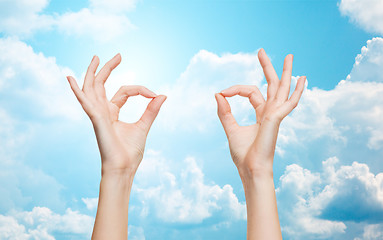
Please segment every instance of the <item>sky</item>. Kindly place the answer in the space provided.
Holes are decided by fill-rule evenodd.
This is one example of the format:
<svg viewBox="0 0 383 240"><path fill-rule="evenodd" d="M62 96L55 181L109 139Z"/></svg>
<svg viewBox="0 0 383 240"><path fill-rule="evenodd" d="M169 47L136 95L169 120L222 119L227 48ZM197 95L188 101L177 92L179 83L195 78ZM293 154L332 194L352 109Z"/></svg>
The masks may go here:
<svg viewBox="0 0 383 240"><path fill-rule="evenodd" d="M94 55L100 56L102 65L118 52L122 54L122 62L106 82L106 91L110 98L121 85L143 85L157 93L168 96L149 134L144 157L134 181L129 209L129 239L246 239L246 208L243 188L238 173L231 159L226 138L217 116L214 93L236 84L256 85L265 94L267 85L257 58L257 51L263 47L270 57L277 73L281 74L284 56L294 53L293 86L299 76L307 76L308 83L298 106L283 122L280 129L274 163L274 175L279 215L284 239L383 239L383 2L379 0L302 0L298 1L222 0L108 0L0 0L0 239L90 239L97 207L101 162L92 126L70 89L65 76L72 75L81 83L88 65ZM255 114L246 98L235 97L230 100L234 114L241 126L254 123ZM130 122L138 120L149 101L141 97L130 98L121 113L121 119Z"/></svg>

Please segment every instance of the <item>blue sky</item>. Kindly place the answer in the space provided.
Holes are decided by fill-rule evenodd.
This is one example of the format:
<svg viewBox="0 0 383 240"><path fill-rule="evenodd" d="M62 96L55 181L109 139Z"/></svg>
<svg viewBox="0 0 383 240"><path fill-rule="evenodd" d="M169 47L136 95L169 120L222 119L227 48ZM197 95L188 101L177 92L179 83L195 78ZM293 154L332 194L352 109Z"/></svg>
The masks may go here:
<svg viewBox="0 0 383 240"><path fill-rule="evenodd" d="M129 231L130 239L244 239L246 235L246 215L243 188L235 167L231 160L225 135L216 114L214 93L235 84L255 84L265 93L266 85L256 54L258 49L264 48L271 58L277 72L281 73L284 56L290 53L294 54L293 82L298 76L307 75L308 84L298 108L285 119L281 127L274 164L274 176L280 217L284 239L383 239L383 126L383 67L383 7L381 1L314 1L212 1L92 0L86 1L0 0L0 239L88 239L91 233L96 210L100 172L100 160L92 126L71 92L65 78L70 73L80 81L93 55L97 54L103 63L120 51L123 60L105 85L109 97L122 85L139 84L169 96L149 134L144 160L136 176L131 196ZM255 115L247 100L236 97L230 100L237 120L242 124L254 123ZM129 100L120 118L129 121L136 121L145 108L147 100L138 97Z"/></svg>

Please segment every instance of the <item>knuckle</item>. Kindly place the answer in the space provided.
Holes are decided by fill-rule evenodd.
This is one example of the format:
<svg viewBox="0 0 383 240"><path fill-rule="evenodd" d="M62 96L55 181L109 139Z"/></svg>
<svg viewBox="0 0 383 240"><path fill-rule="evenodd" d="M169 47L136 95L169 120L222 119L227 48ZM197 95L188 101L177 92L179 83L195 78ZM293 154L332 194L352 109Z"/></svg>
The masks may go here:
<svg viewBox="0 0 383 240"><path fill-rule="evenodd" d="M283 70L283 74L285 74L283 75L290 74L290 68L284 67Z"/></svg>
<svg viewBox="0 0 383 240"><path fill-rule="evenodd" d="M105 65L107 71L110 72L113 70L112 64L109 62Z"/></svg>
<svg viewBox="0 0 383 240"><path fill-rule="evenodd" d="M251 90L248 95L249 98L255 98L257 95L255 91L256 90Z"/></svg>
<svg viewBox="0 0 383 240"><path fill-rule="evenodd" d="M120 91L124 91L128 90L129 87L126 85L124 85L120 87Z"/></svg>
<svg viewBox="0 0 383 240"><path fill-rule="evenodd" d="M149 104L147 108L147 109L150 113L154 113L156 111L156 107L154 106L155 105Z"/></svg>
<svg viewBox="0 0 383 240"><path fill-rule="evenodd" d="M299 102L295 101L291 103L291 106L294 108L296 108L298 104L298 103Z"/></svg>
<svg viewBox="0 0 383 240"><path fill-rule="evenodd" d="M271 63L267 61L263 64L264 69L265 68L270 68L271 67Z"/></svg>

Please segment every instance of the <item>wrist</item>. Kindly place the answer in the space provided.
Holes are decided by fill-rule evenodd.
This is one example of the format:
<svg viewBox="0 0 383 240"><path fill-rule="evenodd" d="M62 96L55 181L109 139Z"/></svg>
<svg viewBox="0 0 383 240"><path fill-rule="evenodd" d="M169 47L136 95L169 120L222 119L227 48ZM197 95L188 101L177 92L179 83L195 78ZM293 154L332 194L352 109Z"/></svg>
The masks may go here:
<svg viewBox="0 0 383 240"><path fill-rule="evenodd" d="M105 165L104 163L101 169L101 176L104 177L104 176L107 177L134 177L137 170L137 168L133 167L115 168L104 166Z"/></svg>
<svg viewBox="0 0 383 240"><path fill-rule="evenodd" d="M123 172L125 173L120 172L116 172L108 171L107 172L103 172L101 179L101 185L104 185L108 187L106 188L119 188L131 190L130 189L133 183L133 181L135 174L131 173Z"/></svg>
<svg viewBox="0 0 383 240"><path fill-rule="evenodd" d="M237 168L242 181L249 179L273 179L273 172L272 163L271 166L254 166L250 167L246 166L238 166Z"/></svg>
<svg viewBox="0 0 383 240"><path fill-rule="evenodd" d="M272 171L267 171L257 172L246 170L239 170L240 174L239 173L244 188L245 194L246 195L250 192L254 190L258 190L263 189L267 186L270 186L274 184L273 174Z"/></svg>
<svg viewBox="0 0 383 240"><path fill-rule="evenodd" d="M262 123L264 123L268 124L273 125L278 128L279 128L280 125L283 119L280 119L277 117L266 116L263 120Z"/></svg>

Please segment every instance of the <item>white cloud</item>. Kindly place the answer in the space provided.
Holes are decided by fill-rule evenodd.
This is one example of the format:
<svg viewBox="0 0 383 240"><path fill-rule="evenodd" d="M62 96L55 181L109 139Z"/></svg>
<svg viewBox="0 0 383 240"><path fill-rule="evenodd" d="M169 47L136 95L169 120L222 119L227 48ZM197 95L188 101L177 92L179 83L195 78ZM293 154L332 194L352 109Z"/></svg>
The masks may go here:
<svg viewBox="0 0 383 240"><path fill-rule="evenodd" d="M363 222L379 222L383 220L382 216L383 210L383 173L375 175L371 173L367 165L355 162L349 166L344 166L336 167L339 161L336 157L332 157L323 162L323 171L319 173L313 173L295 164L287 166L285 172L280 179L280 185L277 190L277 194L280 204L278 209L283 209L280 213L284 232L288 235L300 239L313 239L334 237L344 234L347 228L347 221L364 224ZM364 234L369 234L370 230L366 226Z"/></svg>
<svg viewBox="0 0 383 240"><path fill-rule="evenodd" d="M217 123L218 119L216 115L216 105L214 93L218 92L233 85L240 84L250 84L262 87L263 74L256 53L250 53L224 54L220 56L202 49L192 58L186 69L180 76L175 84L161 89L158 91L167 95L166 108L161 110L161 116L162 124L170 129L181 129L191 131L205 131ZM238 116L243 112L253 112L250 104L246 98L239 101L231 101L233 103L233 113ZM252 120L239 118L239 120L242 124Z"/></svg>
<svg viewBox="0 0 383 240"><path fill-rule="evenodd" d="M280 177L280 185L277 191L278 199L281 199L279 206L282 225L282 230L288 235L300 239L311 236L313 239L321 237L329 237L335 233L343 233L346 228L344 223L317 218L318 210L318 206L312 206L311 199L315 198L317 194L316 190L321 182L320 174L316 173L312 173L308 170L301 167L298 165L294 164L286 167L286 172Z"/></svg>
<svg viewBox="0 0 383 240"><path fill-rule="evenodd" d="M61 195L62 186L57 180L40 169L31 166L37 163L27 155L29 143L33 141L40 141L40 139L34 139L39 132L47 128L47 119L76 120L85 118L82 110L73 95L65 78L66 74L72 74L69 69L58 66L54 58L45 56L41 53L35 53L31 47L24 43L13 38L0 38L0 73L2 73L0 80L0 151L1 155L0 168L0 196L0 211L3 212L9 209L26 207L38 204L56 209L63 209L65 202Z"/></svg>
<svg viewBox="0 0 383 240"><path fill-rule="evenodd" d="M312 90L306 89L297 109L282 123L281 133L282 139L281 144L288 144L297 143L297 141L317 139L323 137L330 138L345 143L356 135L367 135L368 141L366 145L371 149L379 149L383 147L383 137L382 139L383 127L378 119L383 119L383 99L379 97L383 94L383 83L341 81L335 89L327 91L315 88Z"/></svg>
<svg viewBox="0 0 383 240"><path fill-rule="evenodd" d="M360 239L367 240L379 240L383 238L383 224L372 224L364 226L364 230L363 237L361 238L355 238L355 240L362 240Z"/></svg>
<svg viewBox="0 0 383 240"><path fill-rule="evenodd" d="M21 161L25 154L25 150L26 142L31 140L32 131L29 126L9 116L7 112L0 108L0 152L1 156L0 165L0 194L0 213L16 207L23 207L32 204L43 204L52 207L61 208L64 203L60 196L62 185L57 182L54 178L48 175L41 170L30 167Z"/></svg>
<svg viewBox="0 0 383 240"><path fill-rule="evenodd" d="M68 68L61 67L56 64L55 58L51 57L46 57L41 53L35 53L31 47L21 41L11 38L5 39L0 39L0 73L6 73L0 80L0 92L2 95L0 101L8 103L1 105L7 106L7 110L12 112L23 113L33 117L40 116L58 116L74 120L83 117L81 108L76 101L72 94L66 79L66 75L74 75Z"/></svg>
<svg viewBox="0 0 383 240"><path fill-rule="evenodd" d="M10 216L6 216L0 215L0 239L20 239L20 240L24 239L28 239L28 235L24 226L18 223L17 220Z"/></svg>
<svg viewBox="0 0 383 240"><path fill-rule="evenodd" d="M25 0L2 0L0 3L0 31L9 36L17 36L22 38L29 37L37 31L57 29L66 35L80 37L89 37L95 41L99 41L104 42L121 36L135 28L126 15L127 12L133 10L136 5L137 0L115 0L111 1L103 0L90 0L89 7L81 9L77 12L66 12L62 14L55 13L53 14L44 14L43 11L49 5L49 0L35 0L31 1Z"/></svg>
<svg viewBox="0 0 383 240"><path fill-rule="evenodd" d="M129 225L128 228L128 233L129 239L134 240L145 240L146 238L145 239L144 229L142 227L132 226L134 225Z"/></svg>
<svg viewBox="0 0 383 240"><path fill-rule="evenodd" d="M216 222L245 219L246 211L245 204L239 202L230 185L226 185L221 187L213 183L206 183L203 172L196 162L194 158L190 157L186 158L184 162L185 169L181 171L179 177L169 169L170 163L158 153L148 151L138 171L134 191L137 198L142 204L139 211L142 217L154 216L160 220L169 223L185 223L198 224L206 219L220 215L219 220L213 220ZM146 177L151 175L150 179Z"/></svg>
<svg viewBox="0 0 383 240"><path fill-rule="evenodd" d="M43 207L35 207L30 211L12 211L6 215L0 215L0 239L21 239L19 240L27 239L55 239L53 235L58 232L64 234L76 235L88 238L90 237L93 225L94 219L91 217L72 210L69 207L63 215L52 212L49 208Z"/></svg>
<svg viewBox="0 0 383 240"><path fill-rule="evenodd" d="M121 36L125 33L135 28L135 27L125 15L121 13L117 14L113 12L104 11L110 8L96 8L98 9L90 8L84 8L77 12L68 12L58 17L56 21L57 26L59 31L65 34L70 36L83 37L91 37L93 41L106 42ZM101 4L97 4L98 7L102 6ZM100 2L105 2L103 1L97 1Z"/></svg>
<svg viewBox="0 0 383 240"><path fill-rule="evenodd" d="M81 200L83 201L87 208L88 209L92 211L93 210L97 209L98 203L98 198L82 198Z"/></svg>
<svg viewBox="0 0 383 240"><path fill-rule="evenodd" d="M298 106L289 117L286 118L282 124L279 143L281 147L285 147L289 144L313 140L325 137L338 141L343 144L347 144L348 139L352 139L359 135L367 138L366 146L371 149L377 150L383 148L383 125L380 123L383 118L383 99L380 97L383 93L383 73L381 67L383 63L383 38L375 38L368 41L366 46L362 48L362 52L357 57L351 73L347 76L347 80L341 80L334 89L328 91L316 88L310 89L305 89L301 100Z"/></svg>
<svg viewBox="0 0 383 240"><path fill-rule="evenodd" d="M350 17L351 21L355 23L367 31L376 33L383 34L383 2L380 0L341 0L339 4L338 4L341 14Z"/></svg>
<svg viewBox="0 0 383 240"><path fill-rule="evenodd" d="M49 1L47 0L0 0L0 32L4 32L10 35L15 35L23 37L29 36L35 32L35 31L47 29L51 28L54 22L53 16L46 15L41 13L46 6L48 5Z"/></svg>
<svg viewBox="0 0 383 240"><path fill-rule="evenodd" d="M367 41L367 45L362 47L361 53L356 56L353 68L351 72L347 77L346 81L361 82L383 82L383 67L382 69L383 63L383 38L377 37Z"/></svg>

